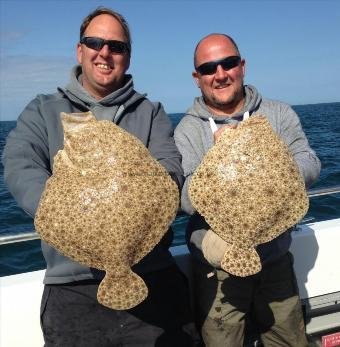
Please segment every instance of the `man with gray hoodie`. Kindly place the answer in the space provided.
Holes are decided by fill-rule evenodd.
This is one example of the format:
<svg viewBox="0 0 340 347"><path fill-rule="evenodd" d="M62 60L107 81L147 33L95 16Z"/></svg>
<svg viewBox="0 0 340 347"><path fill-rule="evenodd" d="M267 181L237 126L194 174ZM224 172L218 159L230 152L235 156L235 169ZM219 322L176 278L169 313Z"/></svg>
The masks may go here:
<svg viewBox="0 0 340 347"><path fill-rule="evenodd" d="M72 70L70 83L64 88L59 88L55 94L38 96L28 104L18 119L17 126L8 137L4 153L5 180L10 191L20 206L34 218L46 181L52 174L53 158L63 146L63 132L60 116L61 112L71 113L91 111L98 120L110 120L140 139L150 152L166 169L180 188L183 182L180 161L181 157L174 143L171 124L160 103L151 103L147 98L134 90L132 76L125 73L130 65L131 43L129 28L124 18L119 14L107 8L98 8L84 19L80 29L80 40L77 46L77 57L79 64ZM188 290L186 280L175 264L169 250L172 239L172 232L170 229L157 246L132 269L143 278L150 292L146 300L132 309L123 311L112 310L99 304L96 298L99 283L104 275L102 271L84 266L62 255L46 243L42 242L42 249L47 265L44 281L45 286L41 306L41 323L46 346L87 346L91 347L116 346L192 346L193 325L190 313Z"/></svg>
<svg viewBox="0 0 340 347"><path fill-rule="evenodd" d="M234 276L222 270L220 265L227 243L209 229L209 225L194 209L188 196L188 188L192 175L207 152L213 145L224 130L236 128L246 112L250 114L261 113L267 117L274 130L288 146L308 187L317 179L320 171L320 162L309 145L296 114L287 104L263 98L252 85L244 85L245 67L245 60L241 58L238 47L231 37L221 34L212 34L203 38L196 47L194 57L195 70L192 75L197 85L201 90L202 96L195 98L193 106L189 109L175 130L175 142L182 155L182 163L185 179L181 200L182 209L191 215L187 232L188 245L193 258L194 272L195 305L198 323L206 346L242 346L244 340L245 320L251 313L255 320L257 329L265 346L289 346L294 347L307 346L304 323L299 299L291 254L288 252L291 242L290 229L270 242L259 245L257 249L262 263L262 270L256 275L245 277ZM218 130L213 133L209 124L210 116L216 122Z"/></svg>

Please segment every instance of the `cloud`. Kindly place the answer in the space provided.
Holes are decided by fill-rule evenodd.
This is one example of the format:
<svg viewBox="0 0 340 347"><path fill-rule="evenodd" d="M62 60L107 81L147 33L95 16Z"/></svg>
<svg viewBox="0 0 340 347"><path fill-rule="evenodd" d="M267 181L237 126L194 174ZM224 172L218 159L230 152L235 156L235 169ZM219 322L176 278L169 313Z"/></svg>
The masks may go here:
<svg viewBox="0 0 340 347"><path fill-rule="evenodd" d="M17 40L25 36L25 34L24 32L14 31L0 31L0 35L1 45L3 45L3 44L13 40Z"/></svg>
<svg viewBox="0 0 340 347"><path fill-rule="evenodd" d="M38 94L45 93L51 93L55 92L58 86L63 86L68 82L69 78L70 70L75 63L75 59L70 57L28 56L2 56L0 62L0 79L2 82L0 86L0 120L12 120L16 119L27 103Z"/></svg>

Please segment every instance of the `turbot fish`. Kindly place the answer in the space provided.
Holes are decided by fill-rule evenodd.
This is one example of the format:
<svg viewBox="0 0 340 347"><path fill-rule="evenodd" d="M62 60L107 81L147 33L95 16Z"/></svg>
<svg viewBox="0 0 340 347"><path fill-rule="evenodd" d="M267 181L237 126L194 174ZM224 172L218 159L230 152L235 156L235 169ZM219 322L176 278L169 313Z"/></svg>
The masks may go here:
<svg viewBox="0 0 340 347"><path fill-rule="evenodd" d="M211 229L227 243L227 248L221 263L221 268L234 275L243 277L255 274L261 270L261 261L256 249L257 245L268 242L280 235L299 221L307 212L309 204L304 182L297 165L287 146L273 130L267 118L262 115L254 115L240 123L236 129L228 129L222 133L216 144L210 149L193 175L189 187L189 196L193 206L205 218Z"/></svg>
<svg viewBox="0 0 340 347"><path fill-rule="evenodd" d="M144 281L130 269L152 250L167 231L169 226L175 217L179 202L179 194L177 186L163 166L154 159L141 141L112 122L106 121L97 121L90 111L86 113L61 114L62 123L64 130L64 148L57 153L54 159L53 174L47 181L44 192L41 197L35 219L35 226L42 239L54 247L62 254L75 260L80 263L106 272L104 279L100 283L97 295L99 303L111 308L120 310L132 308L142 302L149 293Z"/></svg>

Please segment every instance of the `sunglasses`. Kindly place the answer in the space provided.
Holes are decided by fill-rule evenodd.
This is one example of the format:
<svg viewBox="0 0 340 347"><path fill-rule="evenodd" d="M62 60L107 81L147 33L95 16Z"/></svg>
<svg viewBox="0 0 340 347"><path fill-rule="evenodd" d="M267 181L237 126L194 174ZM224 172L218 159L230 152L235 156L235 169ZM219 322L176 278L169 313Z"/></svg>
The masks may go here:
<svg viewBox="0 0 340 347"><path fill-rule="evenodd" d="M110 52L113 53L122 54L126 52L129 52L129 47L127 43L125 42L120 41L116 40L105 40L101 38L95 37L82 37L80 41L81 44L85 44L88 48L93 49L97 51L99 51L105 46L103 45L108 45Z"/></svg>
<svg viewBox="0 0 340 347"><path fill-rule="evenodd" d="M239 65L241 61L241 57L239 56L230 56L222 59L201 64L200 66L196 67L196 71L202 75L210 75L215 74L218 66L221 65L223 69L223 70L227 71Z"/></svg>

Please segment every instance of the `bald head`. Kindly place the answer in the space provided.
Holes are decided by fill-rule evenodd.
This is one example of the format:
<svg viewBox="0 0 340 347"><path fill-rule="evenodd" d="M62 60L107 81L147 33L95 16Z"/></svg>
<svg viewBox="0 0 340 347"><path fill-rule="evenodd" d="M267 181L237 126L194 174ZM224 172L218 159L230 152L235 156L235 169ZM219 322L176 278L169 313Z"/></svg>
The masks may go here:
<svg viewBox="0 0 340 347"><path fill-rule="evenodd" d="M238 111L242 108L244 97L243 84L245 73L245 59L232 60L237 63L230 63L230 58L240 55L238 48L233 39L226 35L222 34L210 34L202 39L198 44L195 50L195 55L194 59L195 69L192 73L193 78L200 89L205 103L210 110L216 115L231 115ZM207 73L203 70L197 71L197 68L203 64L209 67Z"/></svg>
<svg viewBox="0 0 340 347"><path fill-rule="evenodd" d="M225 45L227 46L231 46L235 52L235 55L241 56L238 47L236 43L230 36L223 34L214 33L206 36L200 40L196 46L194 53L194 64L195 68L200 65L201 56L205 54L208 51L214 50L217 46Z"/></svg>

